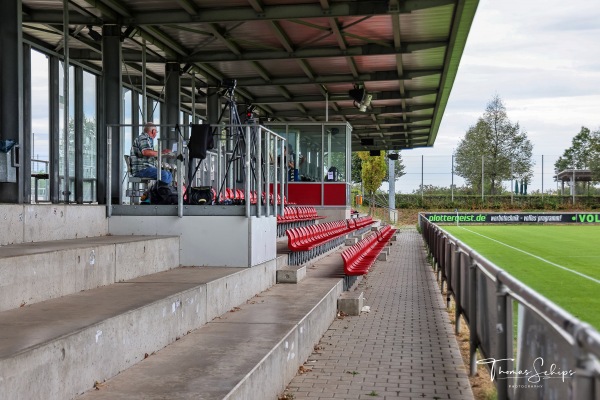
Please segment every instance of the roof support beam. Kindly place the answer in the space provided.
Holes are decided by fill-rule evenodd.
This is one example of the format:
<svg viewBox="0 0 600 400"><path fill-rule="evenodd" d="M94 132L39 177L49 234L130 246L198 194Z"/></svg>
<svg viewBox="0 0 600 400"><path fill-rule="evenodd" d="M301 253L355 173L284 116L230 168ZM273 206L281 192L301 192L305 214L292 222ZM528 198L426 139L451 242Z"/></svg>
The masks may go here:
<svg viewBox="0 0 600 400"><path fill-rule="evenodd" d="M296 49L292 52L287 51L265 51L261 50L241 52L238 55L230 52L219 52L209 51L197 52L191 55L182 57L181 62L202 62L206 63L217 62L244 61L285 60L319 58L346 57L369 56L395 55L433 49L444 48L448 45L445 41L432 41L428 42L403 44L398 50L392 46L386 46L379 44L369 44L361 46L354 46L343 49L331 47Z"/></svg>
<svg viewBox="0 0 600 400"><path fill-rule="evenodd" d="M306 95L302 96L295 96L289 99L287 99L277 96L268 96L255 98L255 104L273 104L285 102L296 102L300 103L321 102L325 102L325 98L320 95ZM402 98L395 92L377 92L372 94L374 95L373 99L384 100L401 100ZM407 91L404 98L408 99L410 98L437 94L437 90L417 90L415 91ZM346 92L343 94L330 94L329 101L351 101ZM356 113L360 113L357 110Z"/></svg>
<svg viewBox="0 0 600 400"><path fill-rule="evenodd" d="M229 7L206 9L193 15L190 3L177 0L183 10L167 10L133 13L125 8L121 3L113 0L83 0L92 6L100 10L104 16L105 21L110 19L114 22L119 18L119 14L123 16L122 23L128 25L192 24L199 23L217 23L239 21L304 19L328 17L360 17L378 15L388 15L392 8L386 0L364 0L332 2L326 10L320 3L314 4L297 4L266 6L262 6L262 12L257 12L253 6L243 7ZM406 0L397 5L393 12L407 13L439 6L455 5L458 0ZM53 11L37 12L31 9L27 15L23 15L23 22L36 22L48 24L63 22L62 11ZM98 23L98 19L78 12L71 12L68 19L75 24L85 24Z"/></svg>

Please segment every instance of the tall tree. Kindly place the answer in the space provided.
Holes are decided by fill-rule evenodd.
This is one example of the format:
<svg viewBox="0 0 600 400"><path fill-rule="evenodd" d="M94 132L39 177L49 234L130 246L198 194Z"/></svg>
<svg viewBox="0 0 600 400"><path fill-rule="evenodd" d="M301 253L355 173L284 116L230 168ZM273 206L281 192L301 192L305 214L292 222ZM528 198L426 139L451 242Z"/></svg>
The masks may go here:
<svg viewBox="0 0 600 400"><path fill-rule="evenodd" d="M380 156L370 156L370 152L358 152L358 156L361 161L362 169L361 176L365 192L371 197L370 205L373 206L374 194L380 186L386 174L387 166L387 158L384 151L380 151Z"/></svg>
<svg viewBox="0 0 600 400"><path fill-rule="evenodd" d="M571 147L567 148L562 155L555 163L556 172L571 168L580 169L590 168L590 163L594 155L594 153L598 151L598 137L599 132L592 133L588 128L582 126L579 133L573 137Z"/></svg>
<svg viewBox="0 0 600 400"><path fill-rule="evenodd" d="M352 152L351 159L351 181L355 183L361 183L362 181L362 161L360 157L359 156L358 152Z"/></svg>
<svg viewBox="0 0 600 400"><path fill-rule="evenodd" d="M533 147L527 136L526 132L522 131L518 123L512 123L508 118L505 107L500 97L496 95L488 104L484 113L479 119L476 124L468 129L464 138L460 140L456 151L455 164L456 175L463 177L468 184L480 192L482 181L482 171L484 184L489 187L491 193L495 195L503 180L515 178L527 181L531 180L533 167L532 152Z"/></svg>
<svg viewBox="0 0 600 400"><path fill-rule="evenodd" d="M362 182L362 161L357 152L352 152L351 166L352 170L351 174L351 178L352 182L357 183ZM398 179L405 174L405 167L400 153L398 153L398 160L394 160L394 170L396 179ZM388 182L389 178L388 170L386 168L386 174L382 180Z"/></svg>

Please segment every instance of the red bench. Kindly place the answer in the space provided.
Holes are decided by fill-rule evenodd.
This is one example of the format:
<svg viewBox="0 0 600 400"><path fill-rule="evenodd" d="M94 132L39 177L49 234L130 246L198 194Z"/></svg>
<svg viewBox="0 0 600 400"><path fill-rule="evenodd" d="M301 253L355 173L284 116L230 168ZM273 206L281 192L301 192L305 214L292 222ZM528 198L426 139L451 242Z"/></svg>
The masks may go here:
<svg viewBox="0 0 600 400"><path fill-rule="evenodd" d="M392 229L390 225L386 225L375 233L367 236L355 244L343 251L341 255L344 262L344 273L348 276L352 276L363 275L367 273L389 241L394 234L396 230Z"/></svg>
<svg viewBox="0 0 600 400"><path fill-rule="evenodd" d="M288 248L291 252L289 256L289 260L290 265L297 265L305 262L342 244L345 239L346 235L352 231L344 220L312 225L304 226L288 229L285 232L288 238Z"/></svg>
<svg viewBox="0 0 600 400"><path fill-rule="evenodd" d="M318 220L326 217L318 215L315 207L307 206L285 206L283 215L277 215L277 236L281 237L285 236L285 231L288 229L297 228L303 226L313 225Z"/></svg>

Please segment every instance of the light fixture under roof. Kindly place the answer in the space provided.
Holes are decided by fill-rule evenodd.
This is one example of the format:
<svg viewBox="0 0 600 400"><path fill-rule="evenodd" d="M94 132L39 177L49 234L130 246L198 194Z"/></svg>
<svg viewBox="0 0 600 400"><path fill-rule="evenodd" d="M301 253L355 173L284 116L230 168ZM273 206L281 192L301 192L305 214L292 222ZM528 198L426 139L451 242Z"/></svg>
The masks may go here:
<svg viewBox="0 0 600 400"><path fill-rule="evenodd" d="M360 87L356 84L355 87L349 91L349 96L353 99L355 107L357 107L361 112L365 112L369 106L372 100L372 95L368 93L364 87Z"/></svg>

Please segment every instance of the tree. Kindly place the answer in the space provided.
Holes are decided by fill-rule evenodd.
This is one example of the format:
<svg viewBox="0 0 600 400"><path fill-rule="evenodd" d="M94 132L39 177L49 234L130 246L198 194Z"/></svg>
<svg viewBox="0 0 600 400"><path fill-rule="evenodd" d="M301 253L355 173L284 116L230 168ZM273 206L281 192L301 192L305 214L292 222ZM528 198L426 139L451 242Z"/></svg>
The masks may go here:
<svg viewBox="0 0 600 400"><path fill-rule="evenodd" d="M372 197L370 204L373 205L374 194L380 186L386 174L387 166L387 158L384 151L380 151L380 156L370 156L370 152L358 152L358 157L360 158L362 167L361 170L361 178L365 192Z"/></svg>
<svg viewBox="0 0 600 400"><path fill-rule="evenodd" d="M352 182L357 183L362 182L362 161L357 152L352 152L351 166L352 170L351 174L351 178ZM405 167L402 159L400 154L398 152L398 160L394 160L395 175L396 179L398 179L405 174ZM386 173L383 179L386 183L389 179L389 175L386 167Z"/></svg>
<svg viewBox="0 0 600 400"><path fill-rule="evenodd" d="M362 182L362 161L358 154L358 152L353 152L351 156L351 181L355 183L359 183Z"/></svg>
<svg viewBox="0 0 600 400"><path fill-rule="evenodd" d="M526 181L530 180L533 174L532 145L527 136L526 132L522 131L518 123L512 123L508 118L505 107L500 97L496 95L488 104L484 113L479 119L476 124L468 129L464 138L460 140L455 157L455 170L457 175L463 177L469 186L474 187L477 192L481 192L482 172L484 173L484 185L489 187L492 196L500 188L503 180L515 178Z"/></svg>
<svg viewBox="0 0 600 400"><path fill-rule="evenodd" d="M555 163L556 173L564 170L573 168L578 169L583 169L590 168L590 164L598 153L599 140L600 132L592 132L587 128L582 125L580 132L573 137L571 147L567 148L562 155Z"/></svg>

